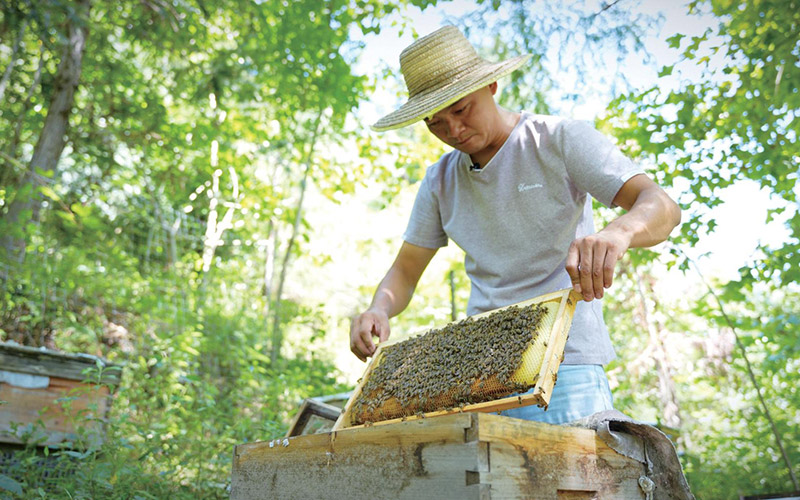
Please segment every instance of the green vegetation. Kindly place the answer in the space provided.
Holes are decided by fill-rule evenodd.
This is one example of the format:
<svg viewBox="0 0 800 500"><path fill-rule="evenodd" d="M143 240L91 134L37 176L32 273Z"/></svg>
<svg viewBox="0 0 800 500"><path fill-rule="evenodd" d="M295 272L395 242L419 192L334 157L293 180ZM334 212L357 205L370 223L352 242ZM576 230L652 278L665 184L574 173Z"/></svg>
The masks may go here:
<svg viewBox="0 0 800 500"><path fill-rule="evenodd" d="M435 0L288 1L115 2L43 0L0 3L0 340L102 355L125 366L101 448L78 440L70 451L47 450L68 473L55 483L42 480L33 443L22 453L14 477L0 477L0 498L227 498L233 444L281 436L301 398L348 391L347 367L335 357L345 340L349 315L363 307L397 248L396 234L359 234L361 219L331 221L318 215L351 204L375 220L397 209L441 149L417 129L379 136L369 133L356 112L386 75L355 73L367 37L413 6L424 7ZM795 1L734 2L712 0L687 4L686 16L704 11L716 24L701 36L664 35L682 55L659 70L662 77L652 89L637 89L612 78L606 87L623 89L598 123L679 197L685 222L666 251L629 252L606 306L607 318L620 359L608 368L618 408L636 418L675 428L682 460L694 495L705 500L796 489L785 461L800 475L800 392L796 389L800 367L800 216L798 212L800 7ZM573 20L569 8L525 10L526 2L480 2L480 14L460 20L495 54L536 51L535 72L515 75L501 98L511 106L560 111L555 95L566 91L543 51L553 33L576 37L586 48L583 65L599 64L592 56L623 48L644 58L642 39L658 22L625 13L626 1L585 5L591 15ZM721 203L721 189L751 181L770 193L777 206L768 216L784 223L790 235L780 244L763 244L734 280L708 277L728 316L700 282L674 298L659 280L682 271L697 283L685 252L717 226L708 209ZM456 309L462 316L469 287L456 254L445 254L427 272L410 309L392 325L397 332L447 322L451 313L450 270L454 275ZM732 326L751 365L776 429L765 417ZM592 86L595 70L577 76L575 96Z"/></svg>

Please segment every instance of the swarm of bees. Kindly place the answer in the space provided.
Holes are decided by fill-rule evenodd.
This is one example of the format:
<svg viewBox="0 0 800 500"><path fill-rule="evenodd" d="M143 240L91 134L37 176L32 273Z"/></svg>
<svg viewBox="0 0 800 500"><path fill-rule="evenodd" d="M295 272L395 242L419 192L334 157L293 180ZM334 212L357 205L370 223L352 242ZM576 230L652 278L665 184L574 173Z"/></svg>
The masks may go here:
<svg viewBox="0 0 800 500"><path fill-rule="evenodd" d="M380 358L353 404L351 415L353 425L363 424L395 418L403 418L438 410L461 408L465 405L492 400L532 388L535 383L521 383L511 379L520 366L523 353L537 337L542 318L547 314L547 309L538 303L522 307L513 306L479 319L470 318L427 332L423 335L385 347Z"/></svg>

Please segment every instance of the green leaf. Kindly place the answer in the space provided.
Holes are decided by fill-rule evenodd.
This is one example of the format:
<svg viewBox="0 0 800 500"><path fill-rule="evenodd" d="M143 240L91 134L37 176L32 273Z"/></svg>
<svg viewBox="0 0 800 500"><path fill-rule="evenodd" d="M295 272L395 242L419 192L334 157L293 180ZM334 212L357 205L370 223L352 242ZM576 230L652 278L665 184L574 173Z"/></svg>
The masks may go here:
<svg viewBox="0 0 800 500"><path fill-rule="evenodd" d="M668 38L667 37L668 46L671 48L679 48L681 40L685 37L685 35L680 33L678 33Z"/></svg>
<svg viewBox="0 0 800 500"><path fill-rule="evenodd" d="M23 492L21 484L7 476L0 474L0 489L8 491L14 494L21 495Z"/></svg>
<svg viewBox="0 0 800 500"><path fill-rule="evenodd" d="M55 173L52 169L44 169L38 166L34 169L37 175L48 178L53 178L53 177Z"/></svg>
<svg viewBox="0 0 800 500"><path fill-rule="evenodd" d="M61 452L66 455L77 459L81 459L81 460L86 458L92 453L91 451L87 451L83 453L78 452L70 450L66 450L66 451Z"/></svg>
<svg viewBox="0 0 800 500"><path fill-rule="evenodd" d="M662 67L658 74L659 77L663 77L666 76L671 75L673 71L674 65L669 65L671 66L666 66Z"/></svg>
<svg viewBox="0 0 800 500"><path fill-rule="evenodd" d="M46 185L42 185L41 187L40 185L39 191L45 196L55 201L59 201L60 197L58 195L51 187Z"/></svg>
<svg viewBox="0 0 800 500"><path fill-rule="evenodd" d="M83 205L79 203L74 203L70 205L71 211L80 217L87 217L91 212L91 207Z"/></svg>

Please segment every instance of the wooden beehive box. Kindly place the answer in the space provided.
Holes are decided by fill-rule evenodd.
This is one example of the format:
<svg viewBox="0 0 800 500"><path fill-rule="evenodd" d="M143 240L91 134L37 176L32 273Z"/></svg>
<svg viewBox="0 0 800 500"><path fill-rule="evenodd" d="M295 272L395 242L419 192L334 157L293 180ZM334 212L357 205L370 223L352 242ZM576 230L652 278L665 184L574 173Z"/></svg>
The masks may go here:
<svg viewBox="0 0 800 500"><path fill-rule="evenodd" d="M540 500L593 499L625 500L646 498L637 481L645 473L642 463L619 454L607 446L593 430L540 423L481 413L462 413L375 426L345 429L328 433L277 439L273 441L241 444L234 448L231 500L335 498L404 499L509 499L528 498Z"/></svg>
<svg viewBox="0 0 800 500"><path fill-rule="evenodd" d="M383 406L389 409L384 413L383 409L376 410L375 414L390 414L389 418L382 416L368 423L376 425L456 413L476 411L487 412L495 412L517 407L535 404L546 407L556 381L558 368L563 358L564 349L577 301L581 299L580 295L568 288L519 303L477 315L471 319L478 320L513 307L520 308L531 306L541 307L544 314L537 328L539 333L522 355L520 365L512 379L531 382L533 389L531 393L520 396L506 396L484 401L448 408L438 408L434 411L419 412L418 414L406 414L401 417L396 416L404 408L397 398L391 397ZM359 398L365 393L364 389L369 379L383 360L386 350L408 339L400 339L379 345L360 382L353 392L342 413L335 425L334 430L362 425L363 420L357 409ZM474 387L483 386L484 382L475 381ZM497 379L490 379L491 384Z"/></svg>
<svg viewBox="0 0 800 500"><path fill-rule="evenodd" d="M0 343L0 401L4 402L0 407L0 443L19 444L31 439L41 446L56 446L66 442L73 442L82 430L89 442L97 444L102 441L104 436L103 422L110 406L111 388L118 386L121 368L94 356L78 354L71 354L22 346L11 343ZM102 377L98 380L87 380L90 370L96 370L102 366Z"/></svg>

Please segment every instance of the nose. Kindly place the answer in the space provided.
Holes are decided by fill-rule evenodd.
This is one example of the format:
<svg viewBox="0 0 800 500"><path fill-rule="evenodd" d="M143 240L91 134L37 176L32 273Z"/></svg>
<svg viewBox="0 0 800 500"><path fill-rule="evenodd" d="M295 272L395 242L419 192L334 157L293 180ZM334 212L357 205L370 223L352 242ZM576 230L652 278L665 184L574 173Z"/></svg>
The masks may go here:
<svg viewBox="0 0 800 500"><path fill-rule="evenodd" d="M455 117L447 117L448 137L453 140L459 141L463 132L464 128L463 124L459 118Z"/></svg>

